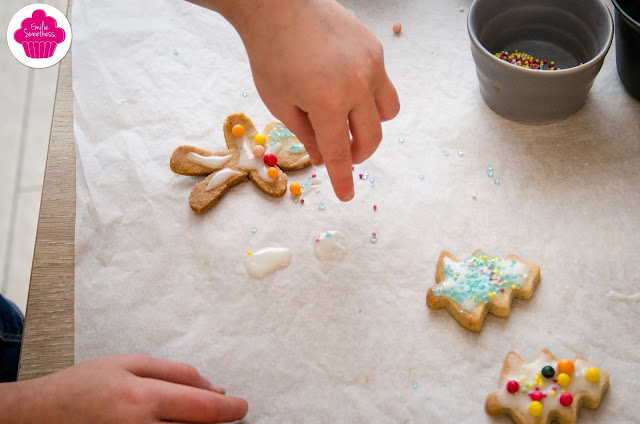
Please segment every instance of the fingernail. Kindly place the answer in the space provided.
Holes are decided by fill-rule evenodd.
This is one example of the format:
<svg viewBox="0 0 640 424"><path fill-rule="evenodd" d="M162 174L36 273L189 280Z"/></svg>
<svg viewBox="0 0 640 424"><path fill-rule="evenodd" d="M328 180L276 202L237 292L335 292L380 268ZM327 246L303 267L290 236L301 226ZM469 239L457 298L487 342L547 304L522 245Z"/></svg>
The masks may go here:
<svg viewBox="0 0 640 424"><path fill-rule="evenodd" d="M341 200L345 202L347 202L353 199L355 195L355 193L353 190L347 194L343 196Z"/></svg>

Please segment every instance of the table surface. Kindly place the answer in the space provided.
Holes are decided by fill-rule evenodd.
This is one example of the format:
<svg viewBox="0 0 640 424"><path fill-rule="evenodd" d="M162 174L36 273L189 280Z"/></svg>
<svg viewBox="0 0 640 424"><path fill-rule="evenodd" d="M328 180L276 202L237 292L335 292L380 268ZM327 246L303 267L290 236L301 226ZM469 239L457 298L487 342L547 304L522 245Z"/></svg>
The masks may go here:
<svg viewBox="0 0 640 424"><path fill-rule="evenodd" d="M27 307L19 373L19 380L39 377L73 365L74 361L74 272L75 252L74 248L76 191L75 186L75 151L73 129L73 107L71 50L60 64L56 95L37 231Z"/></svg>

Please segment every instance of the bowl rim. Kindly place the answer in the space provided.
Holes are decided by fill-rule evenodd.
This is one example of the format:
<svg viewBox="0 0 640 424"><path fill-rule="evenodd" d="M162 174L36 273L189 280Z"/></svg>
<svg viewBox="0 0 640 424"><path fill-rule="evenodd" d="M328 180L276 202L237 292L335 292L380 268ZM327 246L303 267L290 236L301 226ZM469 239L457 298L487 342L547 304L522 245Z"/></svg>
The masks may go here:
<svg viewBox="0 0 640 424"><path fill-rule="evenodd" d="M614 35L614 19L609 9L602 0L596 0L600 7L605 10L609 18L608 20L609 24L607 29L608 33L608 40L604 47L592 58L588 61L580 65L564 69L558 69L551 72L517 66L498 58L485 47L479 40L471 28L471 18L479 2L475 0L472 4L467 15L467 31L472 43L481 50L482 54L490 57L497 63L501 64L497 66L507 66L515 72L529 72L538 75L547 75L552 79L554 74L558 77L579 72L582 70L596 66L601 66L604 59L611 47Z"/></svg>
<svg viewBox="0 0 640 424"><path fill-rule="evenodd" d="M626 19L630 21L634 24L639 28L640 28L640 22L633 18L624 10L622 8L618 3L618 0L611 0L614 6Z"/></svg>

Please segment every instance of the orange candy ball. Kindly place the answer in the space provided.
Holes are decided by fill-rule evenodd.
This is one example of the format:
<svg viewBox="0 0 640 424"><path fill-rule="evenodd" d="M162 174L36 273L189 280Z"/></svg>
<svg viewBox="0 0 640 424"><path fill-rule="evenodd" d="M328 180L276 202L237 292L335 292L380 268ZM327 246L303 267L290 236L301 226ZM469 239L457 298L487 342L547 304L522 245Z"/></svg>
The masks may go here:
<svg viewBox="0 0 640 424"><path fill-rule="evenodd" d="M290 186L290 191L293 196L300 194L301 190L301 186L300 184L296 182L297 183L292 183Z"/></svg>
<svg viewBox="0 0 640 424"><path fill-rule="evenodd" d="M569 359L560 359L557 366L558 373L564 373L568 375L571 375L574 371L574 363Z"/></svg>
<svg viewBox="0 0 640 424"><path fill-rule="evenodd" d="M274 179L278 177L278 169L274 167L270 167L267 172L269 177Z"/></svg>
<svg viewBox="0 0 640 424"><path fill-rule="evenodd" d="M395 34L399 34L400 33L402 29L402 25L399 23L395 23L393 26L393 31Z"/></svg>
<svg viewBox="0 0 640 424"><path fill-rule="evenodd" d="M232 134L237 137L242 137L240 136L244 135L245 130L243 126L239 124L237 124L232 127Z"/></svg>

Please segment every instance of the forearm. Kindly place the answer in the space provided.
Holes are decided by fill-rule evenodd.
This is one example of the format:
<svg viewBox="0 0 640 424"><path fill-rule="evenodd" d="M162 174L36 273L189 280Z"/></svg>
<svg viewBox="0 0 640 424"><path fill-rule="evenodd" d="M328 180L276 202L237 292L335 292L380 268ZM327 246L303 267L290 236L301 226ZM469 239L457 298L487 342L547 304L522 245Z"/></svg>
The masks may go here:
<svg viewBox="0 0 640 424"><path fill-rule="evenodd" d="M41 399L37 392L39 386L33 382L36 380L28 380L19 382L5 383L0 384L0 422L6 422L18 424L37 422L37 413Z"/></svg>

